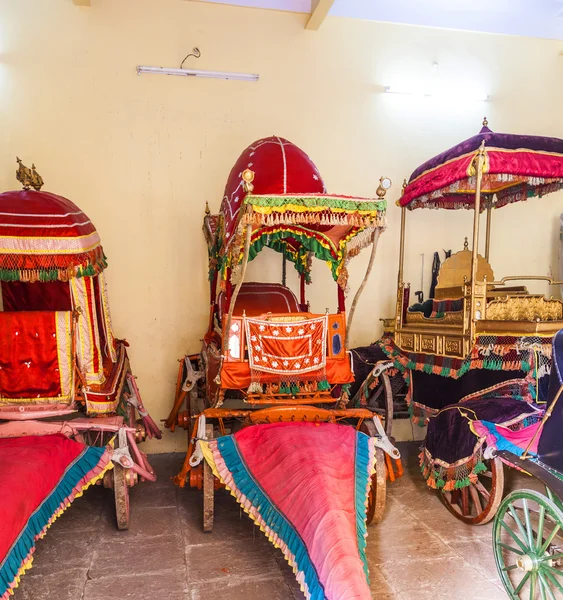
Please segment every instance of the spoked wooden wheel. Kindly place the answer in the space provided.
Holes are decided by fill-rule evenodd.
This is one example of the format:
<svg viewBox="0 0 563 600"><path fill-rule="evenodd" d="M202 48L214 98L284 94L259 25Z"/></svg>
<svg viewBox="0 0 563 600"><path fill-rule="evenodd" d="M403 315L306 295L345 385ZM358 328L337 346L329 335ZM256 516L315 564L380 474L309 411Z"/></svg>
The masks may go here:
<svg viewBox="0 0 563 600"><path fill-rule="evenodd" d="M368 499L368 504L366 518L367 525L374 524L379 524L383 519L386 502L386 483L387 475L385 461L385 454L382 449L376 447L375 454L375 463L376 471L371 480L371 484ZM362 432L374 438L377 432L374 424L370 421L363 421L361 428Z"/></svg>
<svg viewBox="0 0 563 600"><path fill-rule="evenodd" d="M504 475L503 466L499 457L484 461L488 469L477 476L477 482L463 488L450 491L439 491L440 499L449 511L462 522L471 525L478 525L487 523L493 518L501 502L504 488Z"/></svg>
<svg viewBox="0 0 563 600"><path fill-rule="evenodd" d="M553 500L536 491L528 490L521 490L512 493L503 500L495 519L493 529L493 539L495 559L499 574L508 595L513 600L529 599L554 600L563 596L563 513Z"/></svg>
<svg viewBox="0 0 563 600"><path fill-rule="evenodd" d="M203 461L203 528L204 532L211 532L213 528L214 514L214 490L215 484L213 472L205 459ZM213 424L206 424L206 436L209 441L213 438Z"/></svg>
<svg viewBox="0 0 563 600"><path fill-rule="evenodd" d="M118 530L125 530L129 528L130 519L129 498L129 491L127 483L127 469L118 464L115 464L113 470L113 486Z"/></svg>

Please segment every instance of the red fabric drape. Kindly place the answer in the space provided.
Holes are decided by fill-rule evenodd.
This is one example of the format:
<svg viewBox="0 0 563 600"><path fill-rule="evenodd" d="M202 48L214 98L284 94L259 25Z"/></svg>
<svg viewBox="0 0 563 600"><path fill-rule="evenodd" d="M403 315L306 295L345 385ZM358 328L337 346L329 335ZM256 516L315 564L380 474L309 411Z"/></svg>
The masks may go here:
<svg viewBox="0 0 563 600"><path fill-rule="evenodd" d="M60 376L57 343L56 312L0 312L0 396L12 398L56 397L61 395Z"/></svg>
<svg viewBox="0 0 563 600"><path fill-rule="evenodd" d="M67 438L61 434L57 435L37 436L0 439L0 487L3 497L0 503L0 559L5 556L30 517L44 499L58 484L66 469L78 456L85 446Z"/></svg>
<svg viewBox="0 0 563 600"><path fill-rule="evenodd" d="M70 311L71 307L70 290L68 282L58 281L29 283L29 282L12 281L8 282L4 281L1 285L4 311Z"/></svg>
<svg viewBox="0 0 563 600"><path fill-rule="evenodd" d="M337 286L338 296L338 312L345 312L346 308L345 307L345 297L344 290L339 286Z"/></svg>

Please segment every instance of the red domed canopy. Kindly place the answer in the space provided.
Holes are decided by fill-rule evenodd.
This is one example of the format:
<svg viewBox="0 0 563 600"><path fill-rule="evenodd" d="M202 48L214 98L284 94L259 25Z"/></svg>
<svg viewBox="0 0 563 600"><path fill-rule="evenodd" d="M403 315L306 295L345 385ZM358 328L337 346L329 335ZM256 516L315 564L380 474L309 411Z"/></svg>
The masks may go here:
<svg viewBox="0 0 563 600"><path fill-rule="evenodd" d="M250 260L263 248L268 247L280 252L294 262L298 271L307 275L309 271L308 256L312 254L329 263L337 281L345 261L371 242L375 230L385 226L386 200L328 195L318 169L304 152L286 139L274 136L255 141L240 156L230 173L225 189L220 215L206 217L205 229L210 249L211 270L237 266L242 258L244 226L253 225L250 253ZM242 174L248 170L253 172L252 190L247 193Z"/></svg>
<svg viewBox="0 0 563 600"><path fill-rule="evenodd" d="M104 269L106 264L98 233L89 218L72 201L48 192L31 190L19 190L0 193L0 281L40 281L67 280L73 277L92 276Z"/></svg>

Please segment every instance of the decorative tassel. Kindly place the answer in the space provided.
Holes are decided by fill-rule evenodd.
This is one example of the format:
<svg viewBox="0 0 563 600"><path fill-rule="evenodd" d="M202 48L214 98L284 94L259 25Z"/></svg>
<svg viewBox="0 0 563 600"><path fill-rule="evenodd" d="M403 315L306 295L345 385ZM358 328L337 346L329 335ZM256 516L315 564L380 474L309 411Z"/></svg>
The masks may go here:
<svg viewBox="0 0 563 600"><path fill-rule="evenodd" d="M262 386L260 383L256 382L251 382L251 383L247 391L248 394L258 394L262 393Z"/></svg>

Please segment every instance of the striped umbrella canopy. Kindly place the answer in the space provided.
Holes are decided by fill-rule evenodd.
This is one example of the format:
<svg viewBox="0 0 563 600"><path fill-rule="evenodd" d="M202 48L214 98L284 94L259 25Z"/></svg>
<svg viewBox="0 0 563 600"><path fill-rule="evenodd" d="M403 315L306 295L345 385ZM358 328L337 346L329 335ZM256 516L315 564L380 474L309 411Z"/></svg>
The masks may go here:
<svg viewBox="0 0 563 600"><path fill-rule="evenodd" d="M66 281L74 277L94 276L106 267L106 262L98 233L87 215L68 199L45 191L24 190L0 193L0 281Z"/></svg>
<svg viewBox="0 0 563 600"><path fill-rule="evenodd" d="M493 132L485 119L479 133L429 160L415 170L404 189L398 204L409 209L421 208L470 209L474 207L477 176L477 159L481 146L484 151L484 158L480 209L496 208L536 196L542 196L563 188L563 142L560 138L499 133Z"/></svg>

